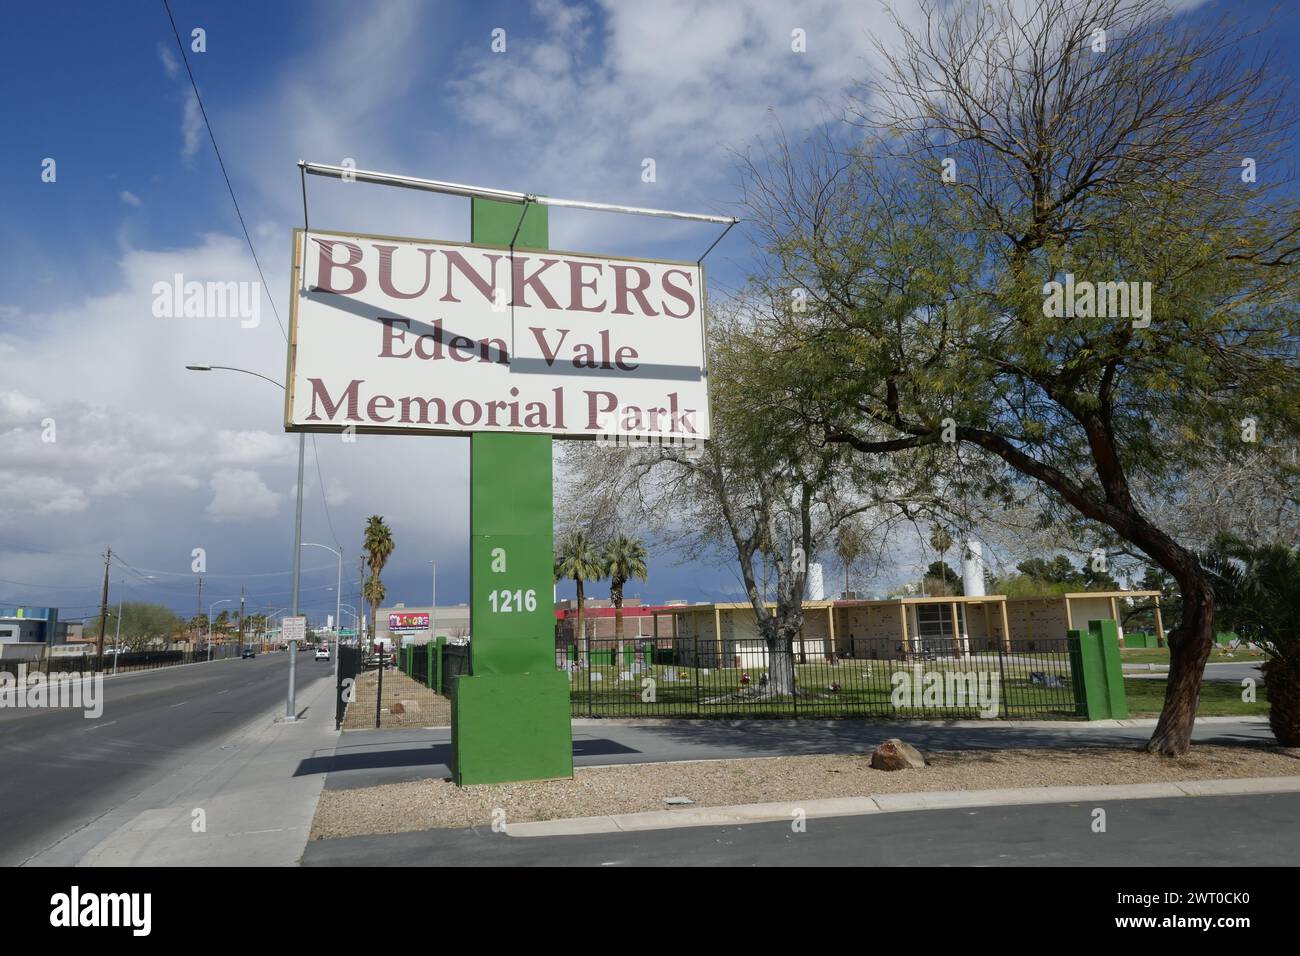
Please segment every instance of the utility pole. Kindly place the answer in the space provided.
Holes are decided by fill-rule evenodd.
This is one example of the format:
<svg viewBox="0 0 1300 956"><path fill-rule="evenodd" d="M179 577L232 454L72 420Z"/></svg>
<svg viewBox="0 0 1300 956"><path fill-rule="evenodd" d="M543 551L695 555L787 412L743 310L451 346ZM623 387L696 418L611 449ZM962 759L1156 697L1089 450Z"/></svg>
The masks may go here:
<svg viewBox="0 0 1300 956"><path fill-rule="evenodd" d="M244 640L245 592L244 585L241 585L240 612L239 635L239 650L242 655Z"/></svg>
<svg viewBox="0 0 1300 956"><path fill-rule="evenodd" d="M202 600L203 578L199 577L198 583L196 618L202 617ZM197 645L197 630L192 640L192 644ZM209 621L209 643L211 643L211 621Z"/></svg>
<svg viewBox="0 0 1300 956"><path fill-rule="evenodd" d="M97 644L97 669L102 671L103 667L104 640L105 636L109 581L109 566L111 558L111 546L106 551L104 569L104 574L102 588L100 622Z"/></svg>

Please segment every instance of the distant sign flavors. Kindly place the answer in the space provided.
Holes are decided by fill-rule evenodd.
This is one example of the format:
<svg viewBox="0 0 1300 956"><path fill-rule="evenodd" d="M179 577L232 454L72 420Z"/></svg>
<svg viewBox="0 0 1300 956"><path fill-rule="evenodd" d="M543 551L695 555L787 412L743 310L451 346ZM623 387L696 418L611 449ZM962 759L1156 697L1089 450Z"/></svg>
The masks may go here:
<svg viewBox="0 0 1300 956"><path fill-rule="evenodd" d="M699 264L647 261L436 242L295 230L295 271L286 426L291 430L427 431L434 432L520 431L578 437L620 435L705 439L709 430L703 327L703 273Z"/></svg>
<svg viewBox="0 0 1300 956"><path fill-rule="evenodd" d="M388 619L388 629L393 632L400 631L420 631L429 629L429 613L398 613L390 613Z"/></svg>

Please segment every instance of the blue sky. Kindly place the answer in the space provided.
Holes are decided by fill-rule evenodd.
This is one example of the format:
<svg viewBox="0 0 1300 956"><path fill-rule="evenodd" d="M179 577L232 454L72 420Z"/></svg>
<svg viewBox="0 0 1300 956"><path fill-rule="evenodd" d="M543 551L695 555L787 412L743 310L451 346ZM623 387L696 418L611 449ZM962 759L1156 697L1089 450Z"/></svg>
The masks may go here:
<svg viewBox="0 0 1300 956"><path fill-rule="evenodd" d="M128 599L161 600L191 614L195 608L192 549L209 556L203 603L237 597L242 582L257 606L287 604L296 440L281 431L280 393L247 375L184 372L186 362L233 365L282 378L285 343L264 298L261 325L153 318L149 288L161 277L257 279L160 2L27 4L9 7L0 40L5 138L0 160L0 462L0 604L63 605L73 616L90 612L98 596L99 554L110 544L135 570L114 568ZM173 9L185 41L195 26L206 30L207 51L189 56L277 308L287 318L289 235L302 219L298 158L572 197L726 213L736 198L733 156L778 122L792 135L809 129L838 107L850 81L867 77L879 62L868 34L893 35L875 3L767 1L644 4L339 2L208 3L174 0ZM383 512L393 527L398 547L386 576L392 601L426 601L431 560L438 561L443 602L467 600L467 440L364 436L352 447L321 435L309 449L304 539L344 548L353 580L363 516ZM468 201L314 179L308 185L313 226L468 240ZM695 259L718 234L714 227L556 210L550 220L554 247L603 253ZM732 568L683 567L671 554L654 554L651 581L628 590L649 600L705 600L739 588ZM305 553L304 604L313 615L333 608L334 558L313 548ZM743 275L748 238L738 229L709 258L711 292L725 294ZM1300 15L1283 6L1268 31L1280 71L1296 73ZM1197 17L1223 13L1258 23L1274 4L1183 3ZM917 576L923 556L903 544L891 582ZM790 30L807 30L808 53L791 55ZM42 160L57 161L57 181L41 182ZM506 53L489 49L495 28L506 29ZM640 180L645 157L656 160L657 182ZM57 424L57 441L39 440L46 419Z"/></svg>

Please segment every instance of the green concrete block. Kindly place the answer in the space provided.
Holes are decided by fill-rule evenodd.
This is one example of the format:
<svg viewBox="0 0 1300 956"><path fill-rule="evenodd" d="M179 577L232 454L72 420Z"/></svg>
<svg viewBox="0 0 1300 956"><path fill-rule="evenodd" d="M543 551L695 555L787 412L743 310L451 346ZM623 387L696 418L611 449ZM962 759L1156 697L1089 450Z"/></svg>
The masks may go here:
<svg viewBox="0 0 1300 956"><path fill-rule="evenodd" d="M1098 636L1098 649L1102 659L1106 693L1110 717L1114 719L1127 719L1129 715L1123 680L1122 662L1118 642L1118 629L1117 622L1111 619L1089 621L1089 631Z"/></svg>
<svg viewBox="0 0 1300 956"><path fill-rule="evenodd" d="M457 786L572 777L573 769L568 678L562 672L551 670L538 673L510 675L478 675L457 677L452 707L453 779Z"/></svg>
<svg viewBox="0 0 1300 956"><path fill-rule="evenodd" d="M1090 621L1088 631L1071 630L1068 636L1072 639L1070 652L1076 699L1080 701L1081 715L1090 720L1115 719L1126 719L1128 715L1127 699L1125 694L1116 622L1108 620Z"/></svg>

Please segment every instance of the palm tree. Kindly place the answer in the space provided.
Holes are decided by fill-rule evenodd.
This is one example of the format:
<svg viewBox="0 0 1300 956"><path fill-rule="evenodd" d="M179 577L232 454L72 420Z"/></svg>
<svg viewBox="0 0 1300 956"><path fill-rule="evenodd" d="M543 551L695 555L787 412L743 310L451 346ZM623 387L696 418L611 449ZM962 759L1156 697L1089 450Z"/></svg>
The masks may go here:
<svg viewBox="0 0 1300 956"><path fill-rule="evenodd" d="M366 599L371 605L371 643L373 644L377 631L377 608L384 599L386 592L380 579L382 571L395 547L391 532L381 515L373 515L368 518L363 537L363 550L371 574L366 583Z"/></svg>
<svg viewBox="0 0 1300 956"><path fill-rule="evenodd" d="M946 592L946 563L944 559L945 553L953 547L953 539L950 533L940 525L935 525L931 531L930 542L931 546L939 553L941 566L941 579Z"/></svg>
<svg viewBox="0 0 1300 956"><path fill-rule="evenodd" d="M1285 747L1300 747L1300 549L1277 543L1257 546L1227 535L1216 540L1209 554L1200 558L1215 588L1215 628L1230 628L1242 638L1260 646L1268 657L1262 669L1268 695L1270 726L1279 744Z"/></svg>
<svg viewBox="0 0 1300 956"><path fill-rule="evenodd" d="M861 524L852 520L847 520L840 525L837 531L835 543L835 549L843 567L844 577L844 591L847 595L849 589L849 576L851 567L864 553L867 545L866 536Z"/></svg>
<svg viewBox="0 0 1300 956"><path fill-rule="evenodd" d="M371 643L372 647L376 636L375 609L384 602L386 595L386 587L377 575L372 573L363 584L363 595L366 601L371 604L372 609L371 630Z"/></svg>
<svg viewBox="0 0 1300 956"><path fill-rule="evenodd" d="M609 577L611 602L615 608L615 636L620 648L624 637L623 604L623 588L627 581L632 578L643 581L648 577L646 549L639 539L619 535L609 543L603 554L604 574Z"/></svg>
<svg viewBox="0 0 1300 956"><path fill-rule="evenodd" d="M600 554L585 532L575 531L562 538L557 547L554 564L554 580L558 581L571 578L575 581L577 606L576 629L579 655L584 657L586 650L585 633L583 629L583 619L585 599L584 582L598 580L606 574Z"/></svg>

